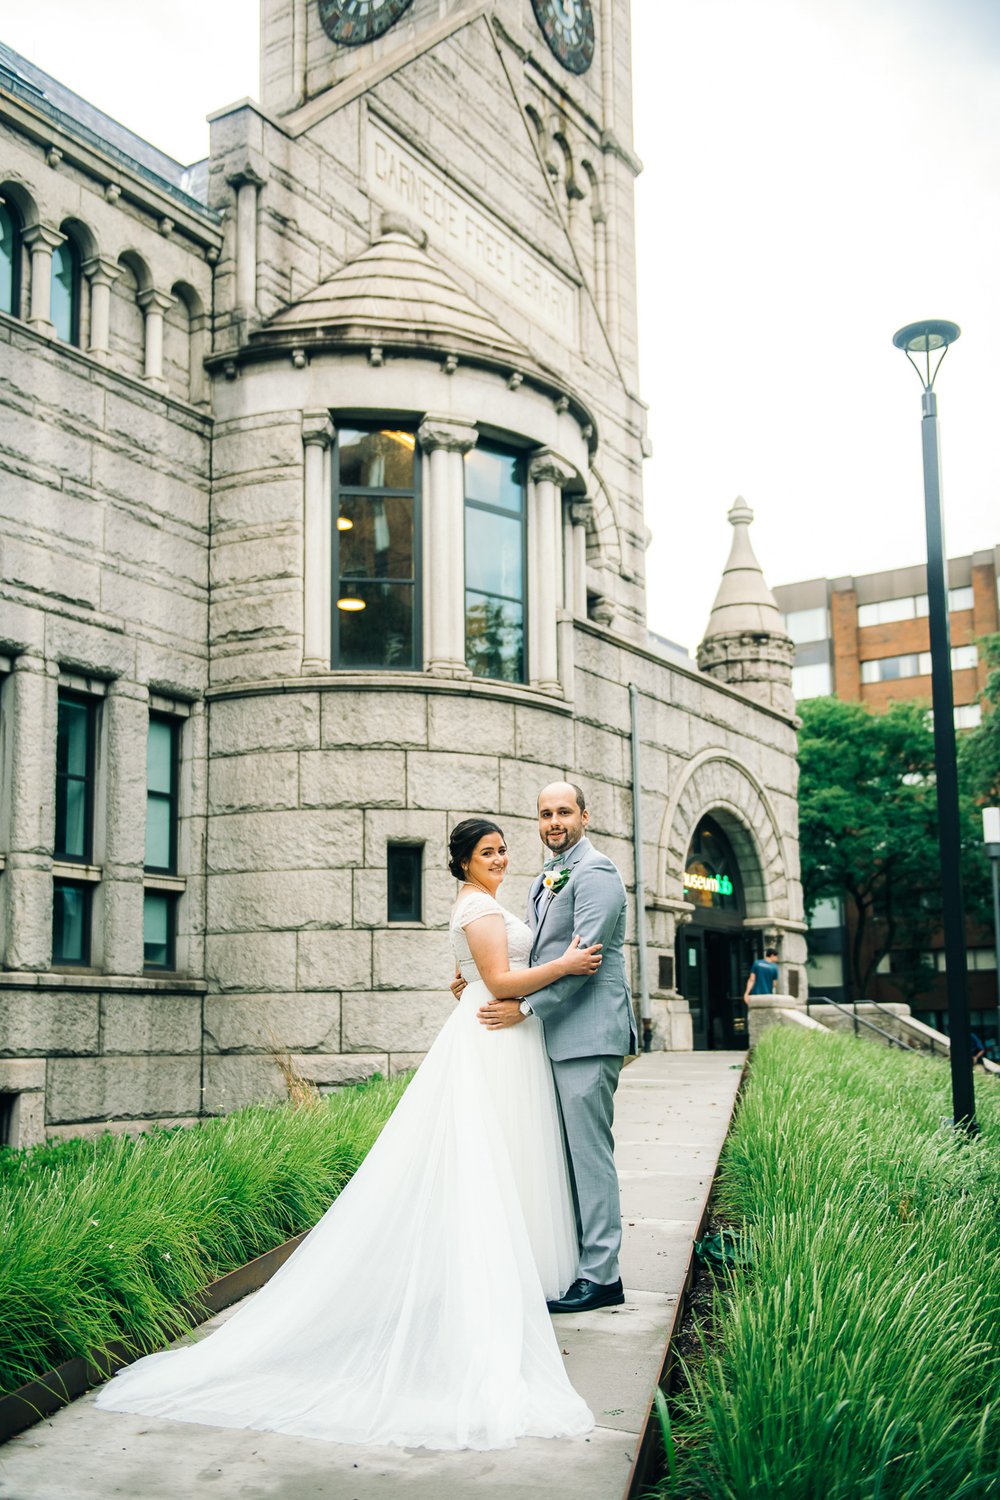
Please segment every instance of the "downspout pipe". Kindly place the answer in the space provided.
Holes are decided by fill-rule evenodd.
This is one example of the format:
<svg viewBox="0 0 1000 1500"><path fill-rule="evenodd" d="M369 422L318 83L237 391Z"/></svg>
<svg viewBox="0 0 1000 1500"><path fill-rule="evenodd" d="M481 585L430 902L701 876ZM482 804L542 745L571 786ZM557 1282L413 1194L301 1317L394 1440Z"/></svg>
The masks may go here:
<svg viewBox="0 0 1000 1500"><path fill-rule="evenodd" d="M648 984L646 938L646 898L643 859L643 842L641 822L641 795L639 709L639 696L636 684L629 683L631 739L633 835L636 917L636 939L638 955L639 1008L642 1025L642 1051L651 1051L653 1026Z"/></svg>

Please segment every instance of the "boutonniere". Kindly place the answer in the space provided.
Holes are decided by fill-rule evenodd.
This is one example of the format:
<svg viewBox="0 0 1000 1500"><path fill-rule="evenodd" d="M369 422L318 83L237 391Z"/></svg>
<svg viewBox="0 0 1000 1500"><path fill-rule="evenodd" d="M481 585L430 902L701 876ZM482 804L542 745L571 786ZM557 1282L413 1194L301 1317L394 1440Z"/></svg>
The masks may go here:
<svg viewBox="0 0 1000 1500"><path fill-rule="evenodd" d="M571 872L568 868L563 867L550 870L544 874L542 883L550 898L555 896L558 892L562 890L569 880Z"/></svg>

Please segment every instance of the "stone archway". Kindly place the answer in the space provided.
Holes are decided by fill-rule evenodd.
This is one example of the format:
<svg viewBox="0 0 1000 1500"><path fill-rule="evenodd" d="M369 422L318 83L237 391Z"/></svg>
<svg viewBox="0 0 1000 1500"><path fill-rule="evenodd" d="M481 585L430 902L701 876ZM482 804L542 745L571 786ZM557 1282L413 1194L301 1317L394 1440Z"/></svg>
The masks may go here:
<svg viewBox="0 0 1000 1500"><path fill-rule="evenodd" d="M741 868L747 918L758 923L768 918L787 922L790 917L788 866L777 819L765 790L749 770L725 749L708 749L688 764L665 811L658 852L657 899L670 907L683 903L683 873L690 841L701 818L709 813L723 827Z"/></svg>

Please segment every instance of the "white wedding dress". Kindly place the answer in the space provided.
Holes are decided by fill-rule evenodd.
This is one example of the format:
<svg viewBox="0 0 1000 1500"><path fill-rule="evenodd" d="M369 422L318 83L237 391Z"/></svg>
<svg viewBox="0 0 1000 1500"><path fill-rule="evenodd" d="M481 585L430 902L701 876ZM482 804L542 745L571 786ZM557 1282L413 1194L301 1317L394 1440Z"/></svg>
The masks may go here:
<svg viewBox="0 0 1000 1500"><path fill-rule="evenodd" d="M576 1276L576 1232L554 1090L540 1022L535 1017L508 1029L487 1032L475 1015L489 995L472 960L463 926L486 912L503 912L512 968L528 967L530 930L488 896L471 892L457 902L451 925L452 948L469 983L365 1161L301 1246L268 1283L212 1335L196 1343L146 1357L118 1374L96 1398L100 1408L227 1427L261 1429L345 1443L383 1443L440 1449L508 1447L521 1436L555 1437L588 1432L594 1418L569 1381L544 1301L563 1292Z"/></svg>

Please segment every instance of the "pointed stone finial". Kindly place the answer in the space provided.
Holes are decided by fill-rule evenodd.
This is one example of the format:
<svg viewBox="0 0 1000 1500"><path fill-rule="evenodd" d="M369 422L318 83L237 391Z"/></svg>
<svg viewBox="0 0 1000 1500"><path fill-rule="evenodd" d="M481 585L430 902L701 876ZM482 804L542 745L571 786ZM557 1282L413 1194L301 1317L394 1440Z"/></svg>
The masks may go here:
<svg viewBox="0 0 1000 1500"><path fill-rule="evenodd" d="M790 715L794 711L790 672L795 649L785 630L775 598L768 587L750 541L749 529L754 513L741 495L737 497L727 515L734 532L730 553L697 657L699 669L746 692L750 696Z"/></svg>
<svg viewBox="0 0 1000 1500"><path fill-rule="evenodd" d="M774 597L767 585L749 537L749 528L755 514L742 496L738 495L728 513L728 520L735 530L730 553L705 633L706 641L716 635L747 631L785 634L780 612Z"/></svg>

